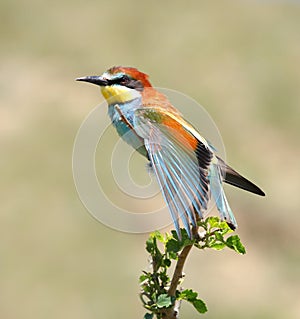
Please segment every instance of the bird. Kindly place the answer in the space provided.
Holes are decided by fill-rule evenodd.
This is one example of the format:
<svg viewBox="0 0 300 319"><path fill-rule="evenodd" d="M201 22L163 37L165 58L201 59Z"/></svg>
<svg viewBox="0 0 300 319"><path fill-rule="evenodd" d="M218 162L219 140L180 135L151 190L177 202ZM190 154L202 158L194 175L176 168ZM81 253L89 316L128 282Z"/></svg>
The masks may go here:
<svg viewBox="0 0 300 319"><path fill-rule="evenodd" d="M193 230L198 220L202 220L205 216L209 201L214 200L222 221L225 221L232 230L237 229L237 222L227 200L223 187L224 182L261 196L265 196L264 192L256 185L244 177L228 165L218 156L215 149L183 116L171 103L166 96L154 88L149 80L149 76L133 67L115 66L110 68L101 75L96 75L80 77L75 80L91 83L100 87L102 93L108 105L108 114L119 135L131 146L149 161L149 165L155 175L172 218L177 235L181 238L180 220L190 239L194 237Z"/></svg>

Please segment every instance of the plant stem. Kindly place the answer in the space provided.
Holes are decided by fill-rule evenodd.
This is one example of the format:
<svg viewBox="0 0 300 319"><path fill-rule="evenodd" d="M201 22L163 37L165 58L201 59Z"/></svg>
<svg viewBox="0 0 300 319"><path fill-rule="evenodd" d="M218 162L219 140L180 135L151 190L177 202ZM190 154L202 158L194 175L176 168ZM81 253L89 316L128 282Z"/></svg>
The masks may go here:
<svg viewBox="0 0 300 319"><path fill-rule="evenodd" d="M185 246L179 255L178 258L173 275L171 282L170 287L168 291L168 295L172 297L175 297L177 288L178 285L180 280L183 276L183 268L188 255L191 250L194 244L190 244L192 245ZM180 300L176 300L175 304L172 308L166 309L162 315L163 319L178 319L179 317ZM193 237L198 239L198 226L192 228Z"/></svg>
<svg viewBox="0 0 300 319"><path fill-rule="evenodd" d="M189 245L185 247L184 248L178 258L172 279L170 287L168 291L168 294L171 296L175 296L177 286L179 281L182 277L183 268L187 257L193 245Z"/></svg>

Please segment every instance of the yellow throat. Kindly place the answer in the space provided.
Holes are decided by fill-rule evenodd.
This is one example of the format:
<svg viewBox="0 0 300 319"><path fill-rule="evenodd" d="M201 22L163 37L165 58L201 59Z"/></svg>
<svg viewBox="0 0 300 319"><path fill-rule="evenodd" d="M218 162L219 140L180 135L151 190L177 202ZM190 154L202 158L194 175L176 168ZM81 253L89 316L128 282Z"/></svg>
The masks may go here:
<svg viewBox="0 0 300 319"><path fill-rule="evenodd" d="M105 86L101 87L101 90L102 94L109 104L125 103L137 98L141 97L141 94L137 90L118 85L113 85L109 86Z"/></svg>

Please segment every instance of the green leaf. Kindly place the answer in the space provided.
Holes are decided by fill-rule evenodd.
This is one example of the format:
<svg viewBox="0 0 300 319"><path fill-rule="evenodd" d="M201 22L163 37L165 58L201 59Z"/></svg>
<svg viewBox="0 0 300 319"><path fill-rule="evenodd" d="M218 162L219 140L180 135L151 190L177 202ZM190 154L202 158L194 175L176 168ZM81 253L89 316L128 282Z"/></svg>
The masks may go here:
<svg viewBox="0 0 300 319"><path fill-rule="evenodd" d="M169 267L171 266L171 260L166 258L166 259L163 260L163 265L168 268Z"/></svg>
<svg viewBox="0 0 300 319"><path fill-rule="evenodd" d="M223 243L215 243L211 245L210 244L210 248L212 248L216 250L221 250L225 247L227 246Z"/></svg>
<svg viewBox="0 0 300 319"><path fill-rule="evenodd" d="M197 299L192 302L192 303L195 308L199 313L203 313L207 312L207 308L205 303L201 300L199 299Z"/></svg>
<svg viewBox="0 0 300 319"><path fill-rule="evenodd" d="M197 296L198 296L197 292L195 292L191 289L187 289L183 291L182 291L179 296L179 299L183 299L188 301L192 301L196 300Z"/></svg>
<svg viewBox="0 0 300 319"><path fill-rule="evenodd" d="M153 238L150 237L146 242L146 247L147 253L148 251L151 255L153 252L155 247L154 243Z"/></svg>
<svg viewBox="0 0 300 319"><path fill-rule="evenodd" d="M175 230L171 230L171 234L174 239L178 241L179 241L179 239L176 231Z"/></svg>
<svg viewBox="0 0 300 319"><path fill-rule="evenodd" d="M148 279L150 277L148 275L144 274L139 277L139 282L141 283Z"/></svg>
<svg viewBox="0 0 300 319"><path fill-rule="evenodd" d="M165 286L170 280L167 274L165 273L159 273L159 277L164 285Z"/></svg>
<svg viewBox="0 0 300 319"><path fill-rule="evenodd" d="M182 245L185 246L190 244L194 242L190 239L190 238L186 230L185 229L181 229L181 238L182 236L181 241Z"/></svg>
<svg viewBox="0 0 300 319"><path fill-rule="evenodd" d="M245 248L241 242L239 237L237 236L239 235L231 235L226 241L226 245L230 248L241 254L245 254L246 252Z"/></svg>
<svg viewBox="0 0 300 319"><path fill-rule="evenodd" d="M158 231L154 231L152 234L152 236L159 240L161 243L165 243L165 239L163 235Z"/></svg>
<svg viewBox="0 0 300 319"><path fill-rule="evenodd" d="M143 319L152 319L154 315L155 314L151 313L153 314L147 313L145 314Z"/></svg>
<svg viewBox="0 0 300 319"><path fill-rule="evenodd" d="M217 217L209 217L207 220L210 227L211 228L219 228L220 226L220 219Z"/></svg>
<svg viewBox="0 0 300 319"><path fill-rule="evenodd" d="M155 255L152 255L153 261L154 262L156 263L156 267L158 267L157 270L160 266L161 268L162 262L162 255L159 250L156 250L155 253Z"/></svg>
<svg viewBox="0 0 300 319"><path fill-rule="evenodd" d="M158 308L167 308L171 306L172 304L172 297L167 294L162 294L158 296L157 301L156 303Z"/></svg>
<svg viewBox="0 0 300 319"><path fill-rule="evenodd" d="M224 237L223 236L220 232L217 232L214 234L216 239L222 242L224 241Z"/></svg>
<svg viewBox="0 0 300 319"><path fill-rule="evenodd" d="M171 239L167 242L166 247L166 251L169 253L175 253L179 252L182 248L182 246L180 242L174 239Z"/></svg>
<svg viewBox="0 0 300 319"><path fill-rule="evenodd" d="M169 253L169 258L175 260L179 259L178 258L178 257L177 253L175 253L171 251Z"/></svg>
<svg viewBox="0 0 300 319"><path fill-rule="evenodd" d="M219 225L219 228L223 230L223 231L225 230L228 231L226 230L233 231L228 225L226 221L221 221Z"/></svg>
<svg viewBox="0 0 300 319"><path fill-rule="evenodd" d="M207 312L207 308L205 304L202 300L198 299L197 300L198 293L190 289L185 289L187 290L182 291L179 296L179 299L183 299L193 304L193 305L199 313L203 313Z"/></svg>

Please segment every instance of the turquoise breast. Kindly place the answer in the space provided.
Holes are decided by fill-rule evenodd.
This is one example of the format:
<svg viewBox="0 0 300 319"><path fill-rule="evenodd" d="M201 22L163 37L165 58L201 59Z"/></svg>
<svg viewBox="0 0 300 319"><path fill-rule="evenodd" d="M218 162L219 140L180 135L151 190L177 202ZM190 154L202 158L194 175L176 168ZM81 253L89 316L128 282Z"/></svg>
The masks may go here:
<svg viewBox="0 0 300 319"><path fill-rule="evenodd" d="M142 155L148 157L147 151L144 145L143 139L140 139L136 134L121 118L119 113L116 109L116 105L109 105L108 112L111 119L113 125L116 129L119 135L124 141L130 145ZM117 104L123 114L131 125L133 126L134 113L136 109L141 107L141 103L140 99L136 99L129 102L121 104Z"/></svg>

